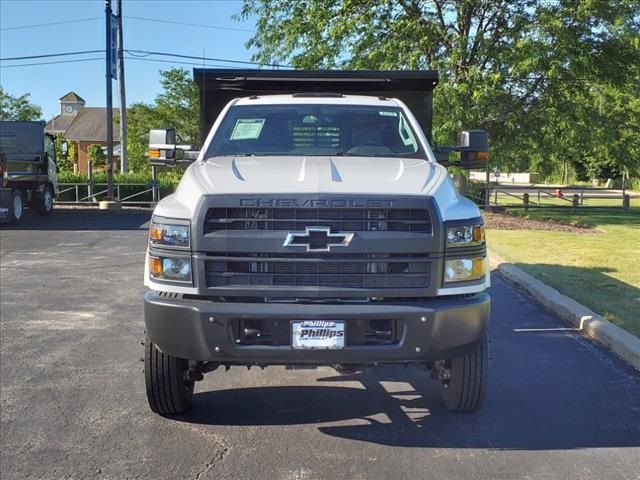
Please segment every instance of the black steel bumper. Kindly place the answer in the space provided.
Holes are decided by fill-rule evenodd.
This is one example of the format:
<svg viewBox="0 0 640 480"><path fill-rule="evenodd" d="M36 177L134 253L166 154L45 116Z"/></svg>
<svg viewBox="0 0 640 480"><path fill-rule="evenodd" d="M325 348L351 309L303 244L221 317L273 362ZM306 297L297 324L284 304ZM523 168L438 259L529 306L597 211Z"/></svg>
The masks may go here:
<svg viewBox="0 0 640 480"><path fill-rule="evenodd" d="M486 292L467 297L442 297L425 301L370 304L293 304L271 303L229 303L200 300L170 299L148 291L144 298L145 323L147 336L164 352L173 356L194 360L238 364L280 365L285 364L363 364L404 362L427 362L458 356L474 346L484 335L488 326L491 299ZM350 322L375 319L390 319L398 321L401 326L397 343L390 345L347 345L341 350L294 350L289 346L239 345L234 338L232 324L242 319L293 320L345 320L347 330Z"/></svg>

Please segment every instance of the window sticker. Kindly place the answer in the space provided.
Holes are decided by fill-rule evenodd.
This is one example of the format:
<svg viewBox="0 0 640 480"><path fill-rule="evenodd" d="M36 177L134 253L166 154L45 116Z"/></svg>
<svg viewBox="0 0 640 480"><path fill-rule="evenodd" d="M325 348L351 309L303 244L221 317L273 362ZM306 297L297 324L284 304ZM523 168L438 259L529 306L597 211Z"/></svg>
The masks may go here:
<svg viewBox="0 0 640 480"><path fill-rule="evenodd" d="M379 115L382 116L396 117L398 116L397 112L389 111L379 111Z"/></svg>
<svg viewBox="0 0 640 480"><path fill-rule="evenodd" d="M398 125L399 133L405 146L412 146L414 149L414 151L417 151L417 142L415 138L407 124L404 116L400 116L400 120Z"/></svg>
<svg viewBox="0 0 640 480"><path fill-rule="evenodd" d="M265 122L265 119L238 119L234 128L231 134L230 140L241 140L256 139L259 137Z"/></svg>
<svg viewBox="0 0 640 480"><path fill-rule="evenodd" d="M309 126L304 124L299 126L294 125L292 129L292 137L295 148L311 148L316 147L339 148L340 142L340 128L335 126Z"/></svg>

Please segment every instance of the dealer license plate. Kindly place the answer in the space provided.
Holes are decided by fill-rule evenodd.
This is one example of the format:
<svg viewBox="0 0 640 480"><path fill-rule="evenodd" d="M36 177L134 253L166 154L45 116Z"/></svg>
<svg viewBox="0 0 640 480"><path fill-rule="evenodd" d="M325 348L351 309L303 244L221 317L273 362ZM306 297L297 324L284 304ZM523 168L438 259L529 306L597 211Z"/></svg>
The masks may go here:
<svg viewBox="0 0 640 480"><path fill-rule="evenodd" d="M292 321L292 347L295 349L343 349L345 341L345 321L310 320Z"/></svg>

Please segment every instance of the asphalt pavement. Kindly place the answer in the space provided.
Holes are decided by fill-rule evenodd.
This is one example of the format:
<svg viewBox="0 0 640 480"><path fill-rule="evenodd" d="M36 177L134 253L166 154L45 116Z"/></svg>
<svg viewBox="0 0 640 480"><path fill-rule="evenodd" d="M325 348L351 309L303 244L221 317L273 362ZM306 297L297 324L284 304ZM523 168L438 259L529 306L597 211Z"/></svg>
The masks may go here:
<svg viewBox="0 0 640 480"><path fill-rule="evenodd" d="M640 479L640 374L548 313L498 275L493 276L490 342L490 383L484 410L474 414L451 414L444 409L436 383L423 371L413 367L384 367L353 375L341 375L329 368L290 370L280 367L221 370L208 374L196 387L192 413L169 419L151 413L145 399L141 341L143 329L142 274L149 213L60 212L44 219L28 213L22 226L0 228L0 474L3 480L21 478L54 479L112 478L167 479L272 479L302 480L325 479Z"/></svg>

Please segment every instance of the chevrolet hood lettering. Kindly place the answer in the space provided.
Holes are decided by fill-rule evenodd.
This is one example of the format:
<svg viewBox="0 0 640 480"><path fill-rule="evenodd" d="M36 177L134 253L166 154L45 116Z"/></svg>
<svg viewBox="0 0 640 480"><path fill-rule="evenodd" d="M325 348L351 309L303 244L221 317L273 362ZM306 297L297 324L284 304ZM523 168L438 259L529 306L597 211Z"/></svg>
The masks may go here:
<svg viewBox="0 0 640 480"><path fill-rule="evenodd" d="M310 199L300 200L283 198L273 199L244 198L240 200L240 206L252 208L391 208L393 205L393 200L379 199L381 200L357 199Z"/></svg>
<svg viewBox="0 0 640 480"><path fill-rule="evenodd" d="M330 252L332 247L347 247L351 242L354 236L354 232L348 233L340 232L332 233L330 227L306 227L305 232L292 232L288 234L283 245L285 247L305 247L307 252Z"/></svg>

